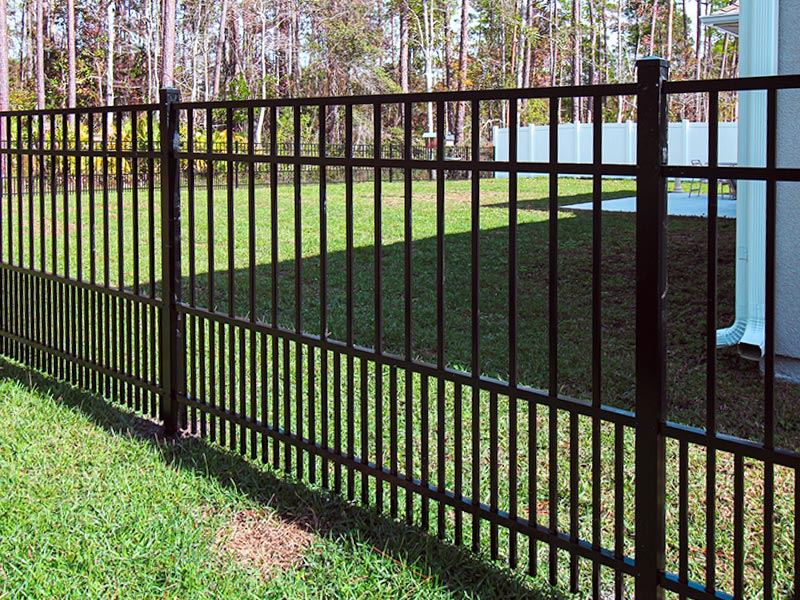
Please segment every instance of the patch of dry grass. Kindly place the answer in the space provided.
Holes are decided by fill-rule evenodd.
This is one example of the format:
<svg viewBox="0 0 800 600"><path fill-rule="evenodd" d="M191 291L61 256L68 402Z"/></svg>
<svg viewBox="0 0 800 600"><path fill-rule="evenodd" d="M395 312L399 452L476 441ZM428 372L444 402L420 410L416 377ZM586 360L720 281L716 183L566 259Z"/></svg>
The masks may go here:
<svg viewBox="0 0 800 600"><path fill-rule="evenodd" d="M267 509L237 511L230 514L223 525L215 533L215 547L221 555L229 556L244 566L256 568L266 581L277 573L285 571L301 563L304 555L314 542L317 537L302 520L288 520L274 514Z"/></svg>

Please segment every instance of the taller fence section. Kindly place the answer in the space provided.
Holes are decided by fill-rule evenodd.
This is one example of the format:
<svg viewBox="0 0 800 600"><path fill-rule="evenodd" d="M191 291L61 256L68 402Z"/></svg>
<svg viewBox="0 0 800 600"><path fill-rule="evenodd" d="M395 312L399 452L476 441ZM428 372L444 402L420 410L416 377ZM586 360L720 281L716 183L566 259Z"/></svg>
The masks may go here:
<svg viewBox="0 0 800 600"><path fill-rule="evenodd" d="M776 288L796 283L789 271L797 259L785 253L780 262L775 247L795 236L789 220L779 224L778 214L789 216L797 210L800 161L790 155L780 156L778 141L784 139L784 150L795 145L782 132L800 105L800 75L720 81L662 82L661 95L666 103L699 97L709 106L708 163L692 167L664 163L660 176L698 178L708 181L706 233L698 250L704 265L705 285L698 290L704 302L695 320L705 347L698 346L704 389L697 396L697 414L694 419L677 418L674 405L664 412L665 420L659 429L666 442L664 479L666 553L658 577L661 590L688 598L797 598L800 575L800 458L794 410L800 399L798 384L778 380L776 366L776 336L791 337L797 321L776 318ZM741 107L748 106L749 137L739 138L739 164L724 163L718 116L723 95L737 94ZM747 390L738 391L741 401L724 392L730 357L718 349L720 341L732 337L738 342L740 355L759 359L759 376ZM718 219L719 203L718 183L730 177L738 190L735 253L723 246L724 223ZM732 279L728 266L735 261L737 286L756 270L748 285L749 317L737 335L726 334L743 316L738 289L735 309L723 299ZM680 345L678 327L667 318L673 348ZM667 298L667 316L682 311ZM728 418L732 409L739 414L735 420ZM703 559L693 560L699 549ZM701 464L693 461L698 455L703 457ZM749 421L756 427L743 427Z"/></svg>
<svg viewBox="0 0 800 600"><path fill-rule="evenodd" d="M603 104L608 96L637 94L633 84L579 88L213 103L177 103L184 133L177 158L188 177L181 205L184 286L177 310L185 319L187 377L177 398L194 432L306 480L376 507L381 511L568 588L623 594L634 589L634 460L635 414L603 405L601 318L603 244L599 209L592 220L598 234L579 258L561 245L563 172L591 177L590 195L599 208L608 176L636 176L635 166L603 164L599 155ZM555 138L547 162L493 161L479 153L487 115L506 115L514 132L521 112L544 105L557 132L561 103L580 97L597 112L595 163L559 164ZM444 141L446 114L464 110L469 154L453 160L441 144L430 158L414 156L415 132L430 103L439 139ZM236 189L235 172L260 170L264 164L275 173L292 168L293 185ZM561 332L564 298L576 293L586 328L572 341ZM533 202L519 189L517 174L545 171L549 195ZM572 358L583 364L584 397L576 400L563 392L570 384L559 369ZM559 273L577 262L597 279L579 291L559 286ZM225 190L193 186L199 166L208 180L225 173ZM216 126L229 133L226 147L207 143ZM389 135L405 149L400 156L382 154ZM254 144L261 112L269 147ZM497 169L515 174L505 182L480 177ZM344 170L344 184L328 182L328 169ZM236 145L233 133L238 122L249 143ZM564 348L579 343L582 355L566 359ZM447 177L450 171L468 172L467 181ZM433 172L433 182L419 181L420 172ZM372 184L355 183L366 170ZM358 137L363 152L352 152ZM300 144L314 135L314 145Z"/></svg>
<svg viewBox="0 0 800 600"><path fill-rule="evenodd" d="M711 82L669 83L666 62L642 60L637 83L581 87L209 103L180 102L174 90L165 90L158 105L0 114L0 352L162 419L168 432L181 428L279 469L556 586L600 598L787 598L800 568L799 448L791 448L793 420L777 416L798 397L797 388L776 383L774 370L776 182L800 180L800 168L777 167L775 108L780 89L800 87L800 77ZM735 228L717 220L717 180L764 181L767 253L764 378L716 347L716 330L729 315ZM720 165L717 115L721 91L760 91L767 97L766 152L762 165ZM670 165L666 127L672 98L684 93L709 104L708 166ZM638 105L636 164L604 161L604 115L622 103ZM703 179L708 219L668 219L668 177ZM591 162L564 162L559 151L559 125L575 115L591 116ZM546 115L547 152L520 156L517 125ZM496 161L480 147L497 121L508 125L508 156ZM637 195L636 215L604 212L604 199ZM454 115L465 115L457 153L443 143ZM424 153L415 151L430 114L435 132ZM590 202L592 212L573 211L575 202Z"/></svg>
<svg viewBox="0 0 800 600"><path fill-rule="evenodd" d="M104 395L156 417L161 394L160 341L162 337L160 287L161 273L160 174L161 168L160 133L161 108L160 104L93 109L12 112L0 114L0 170L0 290L0 347L2 353L55 376ZM128 192L123 190L123 179L134 181ZM103 181L101 189L90 183Z"/></svg>

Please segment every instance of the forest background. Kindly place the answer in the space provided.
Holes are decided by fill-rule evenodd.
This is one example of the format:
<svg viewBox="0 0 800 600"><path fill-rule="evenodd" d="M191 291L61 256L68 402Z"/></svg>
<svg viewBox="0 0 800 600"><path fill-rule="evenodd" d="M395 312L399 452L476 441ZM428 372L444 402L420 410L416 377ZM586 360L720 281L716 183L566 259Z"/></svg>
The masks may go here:
<svg viewBox="0 0 800 600"><path fill-rule="evenodd" d="M538 87L633 81L637 58L657 54L671 61L671 79L695 79L737 76L736 37L700 24L700 17L729 5L729 0L222 0L0 0L0 22L7 20L6 36L0 32L0 88L8 80L9 90L0 89L0 108L20 109L125 104L156 101L160 87L176 86L185 100L199 101L254 98L331 96L396 92ZM635 118L634 101L619 96L605 101L605 120L622 121ZM670 107L672 119L705 120L706 104L689 98ZM591 121L590 103L574 102L564 108L565 119ZM456 144L464 143L464 114L449 114L447 130L454 134ZM522 124L546 117L546 107L531 102L520 116ZM736 103L723 102L722 119L735 120Z"/></svg>

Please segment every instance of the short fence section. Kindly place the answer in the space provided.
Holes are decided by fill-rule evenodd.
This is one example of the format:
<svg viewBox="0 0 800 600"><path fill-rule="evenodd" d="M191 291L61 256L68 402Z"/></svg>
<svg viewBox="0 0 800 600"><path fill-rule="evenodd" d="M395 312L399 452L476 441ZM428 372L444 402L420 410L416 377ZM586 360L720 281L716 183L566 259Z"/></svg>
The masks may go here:
<svg viewBox="0 0 800 600"><path fill-rule="evenodd" d="M714 375L710 374L706 429L667 423L666 177L744 177L768 181L768 201L774 205L776 180L800 180L798 169L776 169L773 154L764 169L717 167L717 123L708 129L710 167L666 166L666 105L670 93L707 93L713 110L721 90L760 88L800 87L798 78L671 84L663 61L641 61L638 83L575 88L185 104L169 89L159 105L0 114L0 159L0 352L164 420L168 432L180 427L364 504L573 591L588 591L595 597L747 597L756 589L784 591L771 566L778 555L797 572L798 545L779 550L772 521L776 511L796 517L774 485L776 468L796 480L800 456L777 448L770 434L774 368L766 362L764 441L725 437L715 430ZM610 178L636 178L640 212L625 226L635 251L627 307L636 359L627 407L603 392L608 379L631 375L607 371L605 310L624 299L608 295L605 258L614 241L605 238L601 203ZM636 96L639 108L637 165L603 161L603 103L606 96ZM560 106L577 96L593 106L591 162L560 161ZM585 249L569 244L569 215L560 210L564 174L591 177L591 243ZM466 150L457 155L443 145L418 155L412 134L430 102L438 139L445 140L445 115L460 103L467 114ZM548 107L548 157L529 162L518 152L520 111L532 98ZM745 464L765 472L759 542L745 539ZM508 118L508 153L499 161L482 150L483 122L497 113ZM707 236L709 330L716 329L716 219L709 219ZM707 474L702 498L709 515L698 543L689 469L699 461ZM729 529L719 526L722 505L733 505L731 573L716 553ZM547 197L530 199L519 178L527 173L545 173ZM718 494L717 464L730 459L735 481L730 499ZM579 341L561 320L576 296L584 325ZM566 394L575 387L565 361L586 361L584 393ZM558 283L575 264L581 264L588 282L577 291ZM667 494L667 472L677 473L677 515ZM752 543L759 548L762 572L751 576ZM511 175L504 183L485 179L497 170ZM716 348L709 341L704 359L714 365ZM774 245L774 209L766 233ZM774 288L774 253L766 273ZM767 140L775 143L774 119Z"/></svg>
<svg viewBox="0 0 800 600"><path fill-rule="evenodd" d="M162 337L161 318L163 304L159 296L161 274L160 187L160 133L162 110L160 104L73 111L19 112L0 116L3 176L0 180L0 303L2 353L155 416L162 392L158 346Z"/></svg>

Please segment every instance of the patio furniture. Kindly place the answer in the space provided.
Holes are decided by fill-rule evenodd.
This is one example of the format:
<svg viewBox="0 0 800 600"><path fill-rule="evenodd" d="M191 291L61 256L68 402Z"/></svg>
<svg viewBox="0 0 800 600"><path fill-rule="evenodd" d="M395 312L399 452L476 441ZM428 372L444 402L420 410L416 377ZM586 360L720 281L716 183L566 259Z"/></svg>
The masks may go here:
<svg viewBox="0 0 800 600"><path fill-rule="evenodd" d="M690 198L695 192L699 196L702 192L702 184L709 181L705 178L694 178L690 180L689 195ZM697 167L703 166L703 163L698 159L691 159L691 165Z"/></svg>
<svg viewBox="0 0 800 600"><path fill-rule="evenodd" d="M731 200L736 200L737 194L737 187L736 180L732 179L725 178L723 179L719 179L719 184L723 189L727 186L727 195ZM737 163L720 163L719 162L720 166L731 167L735 167ZM726 195L723 191L722 195Z"/></svg>
<svg viewBox="0 0 800 600"><path fill-rule="evenodd" d="M729 199L736 200L736 181L728 178L718 178L719 192L719 196L727 196ZM690 198L694 194L700 195L702 192L702 184L708 184L708 178L695 178L690 180L689 194ZM691 166L707 166L707 163L703 163L698 159L691 159ZM719 166L736 166L736 163L719 163Z"/></svg>

